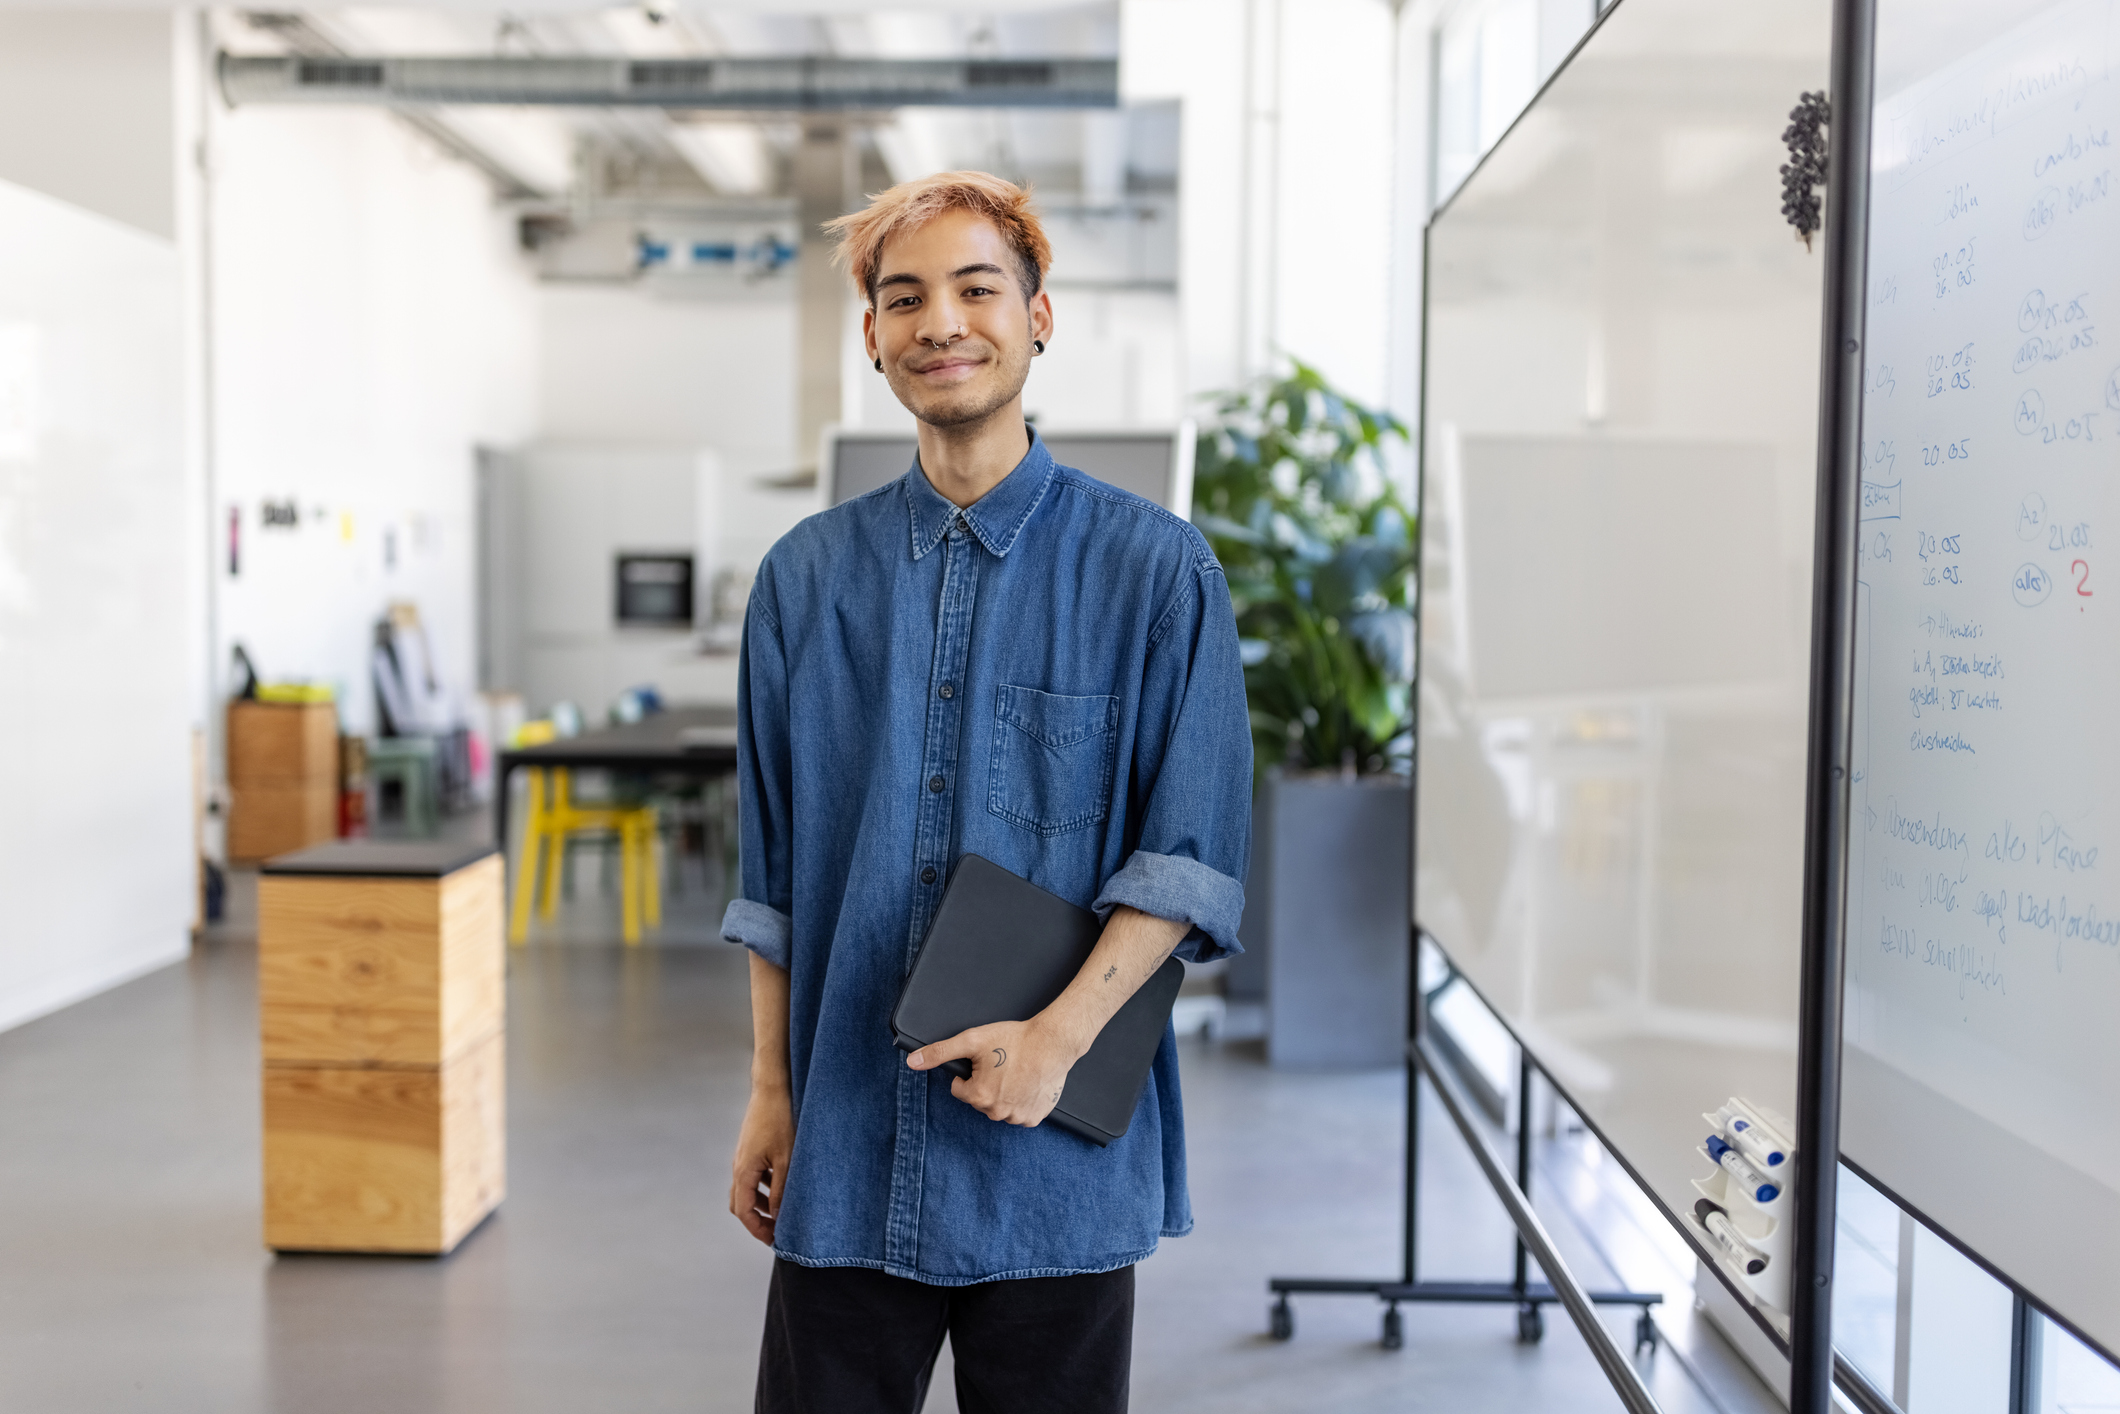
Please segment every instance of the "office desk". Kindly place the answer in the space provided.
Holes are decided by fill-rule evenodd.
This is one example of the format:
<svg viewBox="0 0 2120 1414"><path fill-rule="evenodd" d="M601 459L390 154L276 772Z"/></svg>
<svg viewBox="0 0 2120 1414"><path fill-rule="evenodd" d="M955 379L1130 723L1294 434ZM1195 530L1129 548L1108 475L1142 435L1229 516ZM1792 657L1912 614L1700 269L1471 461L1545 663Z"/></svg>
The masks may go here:
<svg viewBox="0 0 2120 1414"><path fill-rule="evenodd" d="M736 708L708 706L667 710L630 725L585 732L575 737L502 752L498 758L494 784L496 839L504 851L508 849L509 780L516 768L602 769L657 774L681 774L704 777L733 773L737 764Z"/></svg>

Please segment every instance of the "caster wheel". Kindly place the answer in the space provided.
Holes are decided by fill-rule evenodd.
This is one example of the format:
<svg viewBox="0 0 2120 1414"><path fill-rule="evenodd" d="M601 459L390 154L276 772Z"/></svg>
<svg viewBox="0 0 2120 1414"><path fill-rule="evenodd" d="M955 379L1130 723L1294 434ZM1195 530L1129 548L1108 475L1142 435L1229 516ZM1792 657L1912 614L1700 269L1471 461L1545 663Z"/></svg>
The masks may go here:
<svg viewBox="0 0 2120 1414"><path fill-rule="evenodd" d="M1533 1304L1519 1308L1517 1338L1520 1344L1537 1344L1541 1342L1544 1332L1544 1326L1541 1306Z"/></svg>
<svg viewBox="0 0 2120 1414"><path fill-rule="evenodd" d="M1403 1320L1400 1312L1396 1305L1388 1307L1383 1317L1381 1339L1382 1347L1388 1350L1400 1350L1404 1345Z"/></svg>
<svg viewBox="0 0 2120 1414"><path fill-rule="evenodd" d="M1284 1296L1270 1308L1269 1331L1274 1340L1285 1341L1291 1339L1294 1332L1294 1325L1292 1309Z"/></svg>
<svg viewBox="0 0 2120 1414"><path fill-rule="evenodd" d="M1660 1347L1660 1333L1649 1311L1645 1308L1639 1317L1636 1325L1635 1340L1635 1349L1637 1353L1645 1349L1653 1353Z"/></svg>

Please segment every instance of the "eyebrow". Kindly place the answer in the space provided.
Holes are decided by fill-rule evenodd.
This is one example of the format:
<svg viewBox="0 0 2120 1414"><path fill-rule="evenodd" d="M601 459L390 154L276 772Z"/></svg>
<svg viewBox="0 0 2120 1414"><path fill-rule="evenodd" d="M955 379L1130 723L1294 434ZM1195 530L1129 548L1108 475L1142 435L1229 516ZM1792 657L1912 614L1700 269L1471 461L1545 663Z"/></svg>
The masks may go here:
<svg viewBox="0 0 2120 1414"><path fill-rule="evenodd" d="M1007 273L1001 266L988 262L979 262L964 266L950 272L948 279L954 280L977 274L990 274L1006 278ZM897 273L882 277L877 282L877 289L901 285L924 285L925 281L913 273Z"/></svg>

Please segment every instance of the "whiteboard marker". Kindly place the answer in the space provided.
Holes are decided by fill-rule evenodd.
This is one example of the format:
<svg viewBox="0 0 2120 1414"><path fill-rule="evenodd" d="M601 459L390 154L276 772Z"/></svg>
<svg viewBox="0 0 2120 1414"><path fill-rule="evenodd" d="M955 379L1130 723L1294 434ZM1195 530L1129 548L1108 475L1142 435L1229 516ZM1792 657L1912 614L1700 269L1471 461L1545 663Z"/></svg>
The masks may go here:
<svg viewBox="0 0 2120 1414"><path fill-rule="evenodd" d="M1710 1200L1701 1199L1696 1202L1696 1216L1720 1248L1744 1269L1748 1275L1758 1275L1769 1261L1740 1234L1724 1211Z"/></svg>
<svg viewBox="0 0 2120 1414"><path fill-rule="evenodd" d="M1765 1140L1745 1119L1737 1118L1729 1123L1730 1141L1733 1146L1756 1166L1764 1168L1779 1167L1786 1159L1785 1152Z"/></svg>
<svg viewBox="0 0 2120 1414"><path fill-rule="evenodd" d="M1761 1204L1770 1203L1779 1196L1780 1188L1766 1180L1746 1158L1719 1136L1710 1135L1705 1143L1708 1153L1726 1172Z"/></svg>

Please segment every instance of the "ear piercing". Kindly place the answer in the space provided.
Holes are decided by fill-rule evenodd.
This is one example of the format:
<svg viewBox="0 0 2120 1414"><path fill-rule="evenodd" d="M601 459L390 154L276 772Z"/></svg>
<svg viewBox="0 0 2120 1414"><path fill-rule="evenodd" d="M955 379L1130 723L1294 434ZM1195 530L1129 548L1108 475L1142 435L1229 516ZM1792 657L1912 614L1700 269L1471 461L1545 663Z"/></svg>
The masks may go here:
<svg viewBox="0 0 2120 1414"><path fill-rule="evenodd" d="M875 359L875 367L876 371L881 372L884 370L880 356Z"/></svg>
<svg viewBox="0 0 2120 1414"><path fill-rule="evenodd" d="M1033 339L1033 347L1036 354L1042 354L1046 347L1044 341Z"/></svg>

